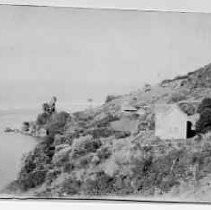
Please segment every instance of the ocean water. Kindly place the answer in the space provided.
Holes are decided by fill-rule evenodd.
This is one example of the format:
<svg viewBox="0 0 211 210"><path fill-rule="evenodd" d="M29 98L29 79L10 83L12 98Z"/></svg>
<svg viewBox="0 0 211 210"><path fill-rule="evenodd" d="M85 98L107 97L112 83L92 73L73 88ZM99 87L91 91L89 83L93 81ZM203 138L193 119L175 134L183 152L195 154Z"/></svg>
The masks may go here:
<svg viewBox="0 0 211 210"><path fill-rule="evenodd" d="M5 133L4 131L6 127L15 128L20 128L24 121L31 121L35 120L37 116L40 112L40 108L27 109L23 108L11 109L0 109L0 191L7 185L11 182L16 179L21 168L23 156L32 150L38 144L39 140L35 138L15 133ZM89 108L89 104L77 103L69 105L64 104L58 108L58 111L63 110L70 112L80 111Z"/></svg>
<svg viewBox="0 0 211 210"><path fill-rule="evenodd" d="M5 133L4 131L6 127L15 128L20 128L24 121L32 121L36 119L37 116L41 111L39 107L31 109L21 108L4 109L0 108L0 191L8 184L17 178L19 172L21 167L23 156L32 150L38 144L39 140L35 138L15 133ZM72 113L76 111L80 111L85 109L90 108L90 104L82 103L76 103L72 104L63 104L58 107L58 111L63 110ZM93 108L99 104L92 104Z"/></svg>
<svg viewBox="0 0 211 210"><path fill-rule="evenodd" d="M23 155L29 152L35 147L38 142L38 140L32 137L13 133L4 133L5 126L6 127L19 128L23 121L27 121L35 119L37 113L33 110L29 111L30 110L8 110L4 111L0 111L0 191L8 184L12 181L15 180L21 167L21 163Z"/></svg>

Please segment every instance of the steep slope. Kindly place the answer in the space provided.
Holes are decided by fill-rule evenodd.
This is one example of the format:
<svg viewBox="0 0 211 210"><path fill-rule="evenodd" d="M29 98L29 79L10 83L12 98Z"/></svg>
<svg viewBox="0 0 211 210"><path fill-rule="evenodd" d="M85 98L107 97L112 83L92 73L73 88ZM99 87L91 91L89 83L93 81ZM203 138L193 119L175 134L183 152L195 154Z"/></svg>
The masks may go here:
<svg viewBox="0 0 211 210"><path fill-rule="evenodd" d="M209 64L195 71L191 72L186 75L180 76L178 76L173 79L165 80L162 83L161 81L161 86L170 86L176 88L181 87L185 87L189 89L196 88L210 88L211 86L211 64Z"/></svg>
<svg viewBox="0 0 211 210"><path fill-rule="evenodd" d="M153 105L157 103L175 103L182 102L195 105L195 102L199 102L205 97L211 97L211 65L208 65L198 70L171 80L166 80L155 86L128 94L114 98L97 108L74 113L63 118L64 113L55 113L45 126L49 128L50 134L24 160L22 169L17 180L8 187L20 195L30 195L47 197L92 196L100 196L114 195L123 196L127 195L138 196L140 199L146 196L158 197L162 195L164 197L173 193L174 197L181 194L183 185L191 185L191 179L200 184L211 172L211 135L204 136L203 140L198 138L183 140L162 140L155 137L154 132L154 118ZM193 192L190 190L187 200L194 199ZM134 112L135 107L138 111Z"/></svg>

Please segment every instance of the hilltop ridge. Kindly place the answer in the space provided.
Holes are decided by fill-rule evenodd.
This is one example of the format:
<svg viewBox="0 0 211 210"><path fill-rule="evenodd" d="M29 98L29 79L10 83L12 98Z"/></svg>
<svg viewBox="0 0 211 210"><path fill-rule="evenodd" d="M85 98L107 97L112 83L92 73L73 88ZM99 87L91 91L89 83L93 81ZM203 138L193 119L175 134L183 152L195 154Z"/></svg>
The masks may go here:
<svg viewBox="0 0 211 210"><path fill-rule="evenodd" d="M189 88L210 88L211 86L211 63L206 65L205 66L198 69L185 75L178 76L172 79L168 79L161 82L161 86L183 87L183 86Z"/></svg>

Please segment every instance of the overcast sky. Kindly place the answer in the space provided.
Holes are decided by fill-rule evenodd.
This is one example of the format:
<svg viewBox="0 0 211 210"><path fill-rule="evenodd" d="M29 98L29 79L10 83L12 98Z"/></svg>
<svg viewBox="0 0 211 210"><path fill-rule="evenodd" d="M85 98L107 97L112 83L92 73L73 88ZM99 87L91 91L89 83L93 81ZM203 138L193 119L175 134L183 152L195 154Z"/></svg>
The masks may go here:
<svg viewBox="0 0 211 210"><path fill-rule="evenodd" d="M0 6L0 106L26 106L35 104L47 99L52 95L57 95L60 101L64 103L75 103L86 102L87 98L91 97L97 102L101 102L109 93L122 94L140 88L145 83L155 83L165 79L186 73L211 62L211 14L187 13L149 12L133 11L78 9L65 8L6 6Z"/></svg>

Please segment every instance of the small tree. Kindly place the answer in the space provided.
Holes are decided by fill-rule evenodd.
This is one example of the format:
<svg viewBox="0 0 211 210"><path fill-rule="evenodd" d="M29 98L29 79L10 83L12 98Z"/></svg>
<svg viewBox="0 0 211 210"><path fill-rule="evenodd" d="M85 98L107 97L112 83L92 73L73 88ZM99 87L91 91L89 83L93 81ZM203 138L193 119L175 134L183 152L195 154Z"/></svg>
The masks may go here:
<svg viewBox="0 0 211 210"><path fill-rule="evenodd" d="M200 117L196 124L196 131L199 133L205 133L211 130L211 109L209 108L204 109L200 114Z"/></svg>
<svg viewBox="0 0 211 210"><path fill-rule="evenodd" d="M200 104L197 111L200 115L206 108L210 108L211 110L211 98L204 98Z"/></svg>
<svg viewBox="0 0 211 210"><path fill-rule="evenodd" d="M200 117L196 124L196 131L199 133L205 133L209 131L210 129L211 131L211 98L205 98L205 100L204 98L199 106L197 111L200 115Z"/></svg>

